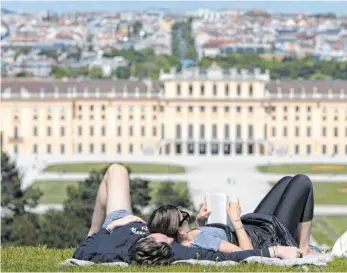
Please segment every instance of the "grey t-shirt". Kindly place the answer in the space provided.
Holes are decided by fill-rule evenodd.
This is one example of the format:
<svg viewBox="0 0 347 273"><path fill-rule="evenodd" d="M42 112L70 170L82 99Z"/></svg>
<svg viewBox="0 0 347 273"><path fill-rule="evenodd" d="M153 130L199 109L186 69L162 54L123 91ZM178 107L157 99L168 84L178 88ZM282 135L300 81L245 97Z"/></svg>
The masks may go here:
<svg viewBox="0 0 347 273"><path fill-rule="evenodd" d="M218 251L220 245L222 241L222 240L227 241L228 241L228 239L227 235L223 229L215 227L200 227L199 229L200 231L196 236L191 246L204 248L209 250Z"/></svg>

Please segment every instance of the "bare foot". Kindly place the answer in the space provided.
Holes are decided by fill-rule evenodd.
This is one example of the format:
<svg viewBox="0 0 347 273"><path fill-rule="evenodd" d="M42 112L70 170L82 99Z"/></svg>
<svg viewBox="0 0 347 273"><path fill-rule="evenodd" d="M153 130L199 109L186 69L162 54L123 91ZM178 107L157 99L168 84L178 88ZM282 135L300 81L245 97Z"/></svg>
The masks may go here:
<svg viewBox="0 0 347 273"><path fill-rule="evenodd" d="M316 255L321 254L315 250L314 250L310 248L307 249L300 249L302 252L304 256L311 255Z"/></svg>

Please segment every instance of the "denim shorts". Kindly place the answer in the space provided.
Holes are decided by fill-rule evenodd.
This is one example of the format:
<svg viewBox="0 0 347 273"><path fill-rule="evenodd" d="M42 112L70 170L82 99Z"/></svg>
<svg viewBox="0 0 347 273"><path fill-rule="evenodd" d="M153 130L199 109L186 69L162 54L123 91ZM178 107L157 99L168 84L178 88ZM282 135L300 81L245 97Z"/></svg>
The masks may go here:
<svg viewBox="0 0 347 273"><path fill-rule="evenodd" d="M106 216L105 220L102 227L105 228L109 225L112 221L120 219L127 216L131 215L128 210L114 210Z"/></svg>

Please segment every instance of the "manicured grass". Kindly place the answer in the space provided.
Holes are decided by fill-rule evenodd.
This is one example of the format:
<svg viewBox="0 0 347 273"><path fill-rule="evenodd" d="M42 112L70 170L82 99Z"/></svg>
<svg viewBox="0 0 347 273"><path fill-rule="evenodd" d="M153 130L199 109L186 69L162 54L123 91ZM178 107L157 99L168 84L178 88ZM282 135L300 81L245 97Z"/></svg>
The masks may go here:
<svg viewBox="0 0 347 273"><path fill-rule="evenodd" d="M347 174L347 165L335 164L281 164L279 165L266 165L258 166L257 169L261 172L269 173L284 174L340 174Z"/></svg>
<svg viewBox="0 0 347 273"><path fill-rule="evenodd" d="M343 205L347 205L347 182L316 182L318 183L313 183L315 204L328 205L326 204ZM277 182L270 182L271 187L272 186Z"/></svg>
<svg viewBox="0 0 347 273"><path fill-rule="evenodd" d="M320 183L313 183L314 193L315 203L318 204L330 204L347 205L347 183L330 183L328 182L324 183L318 182Z"/></svg>
<svg viewBox="0 0 347 273"><path fill-rule="evenodd" d="M63 249L65 250L50 249L43 247L6 247L2 249L2 271L5 272L75 272L252 272L256 271L267 272L302 272L303 270L302 266L294 267L268 266L261 264L243 264L235 266L222 267L183 265L177 265L161 267L146 267L132 266L123 268L110 266L89 266L85 267L69 266L63 266L59 264L66 259L71 257L75 249ZM308 266L309 272L315 271L330 272L342 272L346 270L347 266L347 260L336 259L326 267Z"/></svg>
<svg viewBox="0 0 347 273"><path fill-rule="evenodd" d="M178 173L185 173L185 168L181 166L164 164L156 164L134 163L121 163L124 165L131 168L132 173L155 174ZM105 168L112 163L79 163L77 164L60 164L48 166L44 171L47 172L58 172L77 173L81 173L89 172L93 170L101 170Z"/></svg>
<svg viewBox="0 0 347 273"><path fill-rule="evenodd" d="M312 234L319 245L325 244L332 247L337 239L347 230L347 216L316 216L313 221Z"/></svg>
<svg viewBox="0 0 347 273"><path fill-rule="evenodd" d="M61 204L67 197L67 188L71 186L76 186L79 184L84 182L72 181L35 181L32 186L41 190L43 194L40 199L40 203L49 204ZM158 188L161 183L168 183L165 181L151 182L149 184L150 191L150 195L152 198L154 194L155 195ZM176 183L173 185L183 191L187 190L187 183Z"/></svg>
<svg viewBox="0 0 347 273"><path fill-rule="evenodd" d="M67 188L71 186L77 186L79 182L80 183L84 183L83 182L73 181L37 181L33 183L32 187L40 189L42 191L43 195L41 196L40 203L49 204L55 203L57 204L61 204L67 197Z"/></svg>

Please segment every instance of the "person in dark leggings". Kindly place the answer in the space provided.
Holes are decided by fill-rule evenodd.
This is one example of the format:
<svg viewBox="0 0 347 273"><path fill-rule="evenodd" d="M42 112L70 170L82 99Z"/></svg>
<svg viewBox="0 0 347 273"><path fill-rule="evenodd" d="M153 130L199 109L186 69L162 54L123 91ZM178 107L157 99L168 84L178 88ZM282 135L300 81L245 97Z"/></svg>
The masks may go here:
<svg viewBox="0 0 347 273"><path fill-rule="evenodd" d="M284 177L276 183L274 187L270 191L263 199L257 207L254 212L258 213L274 215L287 227L289 231L298 243L300 249L306 254L315 254L315 251L311 250L309 246L312 226L312 221L314 213L314 199L312 183L310 179L305 175L297 175L293 177L289 176Z"/></svg>
<svg viewBox="0 0 347 273"><path fill-rule="evenodd" d="M218 227L204 226L210 212L208 211L206 202L205 201L197 216L197 224L199 228L191 230L188 224L189 216L188 212L180 211L177 207L170 205L164 205L153 212L148 221L148 227L150 232L158 232L173 238L182 245L210 249L215 251L230 252L253 249L253 243L244 228L240 218L241 210L240 203L230 202L227 209L228 216L235 231L238 243L234 244L228 240L226 231ZM298 244L300 251L305 255L316 254L315 250L311 250L309 246L314 207L312 183L308 177L304 175L297 175L293 177L284 177L277 183L263 199L257 207L254 212L269 215L273 215L286 227Z"/></svg>

